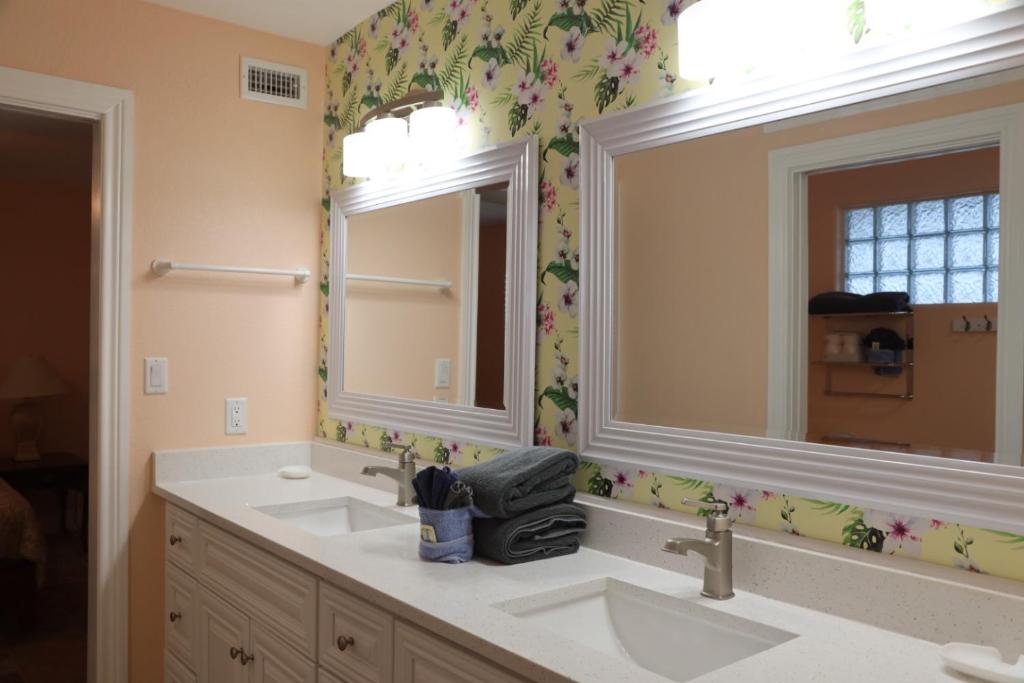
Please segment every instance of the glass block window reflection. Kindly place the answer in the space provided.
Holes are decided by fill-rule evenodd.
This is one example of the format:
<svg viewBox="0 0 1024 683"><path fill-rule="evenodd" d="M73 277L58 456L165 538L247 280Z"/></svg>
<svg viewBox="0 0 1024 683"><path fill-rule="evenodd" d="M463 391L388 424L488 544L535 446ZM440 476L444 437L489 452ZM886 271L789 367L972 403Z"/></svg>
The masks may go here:
<svg viewBox="0 0 1024 683"><path fill-rule="evenodd" d="M998 301L999 211L1000 195L996 194L974 195L851 209L845 212L844 286L847 292L863 294L885 291L907 291L913 304L971 303Z"/></svg>

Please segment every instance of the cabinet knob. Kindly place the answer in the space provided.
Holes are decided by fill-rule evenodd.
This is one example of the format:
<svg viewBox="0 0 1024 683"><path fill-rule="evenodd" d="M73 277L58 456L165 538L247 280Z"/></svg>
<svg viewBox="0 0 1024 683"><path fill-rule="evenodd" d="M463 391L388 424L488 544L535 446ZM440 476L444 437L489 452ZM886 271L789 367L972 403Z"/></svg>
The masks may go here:
<svg viewBox="0 0 1024 683"><path fill-rule="evenodd" d="M340 651L344 651L350 646L354 645L354 638L350 636L339 636L337 639L337 647Z"/></svg>
<svg viewBox="0 0 1024 683"><path fill-rule="evenodd" d="M177 621L181 619L183 615L179 612L172 612L169 614L169 618L172 623Z"/></svg>
<svg viewBox="0 0 1024 683"><path fill-rule="evenodd" d="M171 546L177 545L177 544L182 542L182 538L179 536L175 535L171 535L169 538L169 542Z"/></svg>
<svg viewBox="0 0 1024 683"><path fill-rule="evenodd" d="M245 653L243 648L240 654L240 661L243 666L247 665L247 664L255 659L255 655Z"/></svg>
<svg viewBox="0 0 1024 683"><path fill-rule="evenodd" d="M243 651L239 648L231 647L229 652L232 659L237 659Z"/></svg>

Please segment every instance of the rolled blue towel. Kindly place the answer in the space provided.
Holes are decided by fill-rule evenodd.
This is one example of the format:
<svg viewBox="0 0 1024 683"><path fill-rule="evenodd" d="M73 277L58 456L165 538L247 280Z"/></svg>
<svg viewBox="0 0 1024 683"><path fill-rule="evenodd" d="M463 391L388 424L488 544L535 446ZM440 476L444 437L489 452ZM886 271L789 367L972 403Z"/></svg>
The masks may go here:
<svg viewBox="0 0 1024 683"><path fill-rule="evenodd" d="M579 548L581 534L587 525L585 508L573 503L563 503L531 511L511 519L478 519L473 523L475 536L475 554L506 564L520 563L575 553Z"/></svg>
<svg viewBox="0 0 1024 683"><path fill-rule="evenodd" d="M473 518L481 514L474 507L468 506L446 510L438 510L420 507L419 511L421 524L420 531L419 556L425 560L449 563L461 563L472 559L474 551Z"/></svg>
<svg viewBox="0 0 1024 683"><path fill-rule="evenodd" d="M528 447L507 452L488 462L460 469L458 473L459 479L472 488L474 504L490 517L510 518L535 509L558 503L572 502L575 492L571 479L579 464L579 457L570 451L548 447Z"/></svg>

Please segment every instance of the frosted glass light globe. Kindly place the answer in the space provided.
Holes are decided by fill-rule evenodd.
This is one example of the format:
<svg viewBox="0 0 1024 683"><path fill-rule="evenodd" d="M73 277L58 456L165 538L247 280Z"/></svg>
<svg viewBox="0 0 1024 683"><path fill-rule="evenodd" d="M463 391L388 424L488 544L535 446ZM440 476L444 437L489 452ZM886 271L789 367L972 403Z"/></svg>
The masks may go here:
<svg viewBox="0 0 1024 683"><path fill-rule="evenodd" d="M457 153L457 133L458 116L452 108L441 106L433 106L416 110L409 116L409 133L412 162L424 168L436 167L453 158Z"/></svg>

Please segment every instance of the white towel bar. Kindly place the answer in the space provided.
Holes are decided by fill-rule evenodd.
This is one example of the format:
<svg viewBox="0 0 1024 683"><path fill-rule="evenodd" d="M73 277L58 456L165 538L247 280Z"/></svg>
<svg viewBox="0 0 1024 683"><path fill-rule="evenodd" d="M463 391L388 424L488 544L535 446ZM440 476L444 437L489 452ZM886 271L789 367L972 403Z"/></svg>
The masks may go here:
<svg viewBox="0 0 1024 683"><path fill-rule="evenodd" d="M350 274L346 274L346 280L365 281L392 284L433 287L441 289L449 289L453 286L450 280L428 280L383 276Z"/></svg>
<svg viewBox="0 0 1024 683"><path fill-rule="evenodd" d="M173 270L184 270L249 274L283 276L293 277L298 285L307 282L311 275L310 270L305 268L289 269L278 269L200 264L177 262L166 259L156 259L151 263L151 268L154 273L162 276Z"/></svg>

